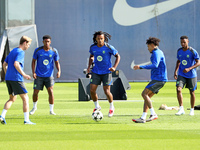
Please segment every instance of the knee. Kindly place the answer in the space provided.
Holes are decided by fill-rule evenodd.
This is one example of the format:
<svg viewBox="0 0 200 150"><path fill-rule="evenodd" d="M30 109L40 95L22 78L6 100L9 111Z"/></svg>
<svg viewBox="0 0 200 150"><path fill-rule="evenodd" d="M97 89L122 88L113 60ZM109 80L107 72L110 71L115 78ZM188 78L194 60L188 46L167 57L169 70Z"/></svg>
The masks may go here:
<svg viewBox="0 0 200 150"><path fill-rule="evenodd" d="M96 90L92 88L90 90L91 95L92 94L96 94Z"/></svg>
<svg viewBox="0 0 200 150"><path fill-rule="evenodd" d="M177 93L181 93L182 88L181 87L177 87L177 89L176 87Z"/></svg>

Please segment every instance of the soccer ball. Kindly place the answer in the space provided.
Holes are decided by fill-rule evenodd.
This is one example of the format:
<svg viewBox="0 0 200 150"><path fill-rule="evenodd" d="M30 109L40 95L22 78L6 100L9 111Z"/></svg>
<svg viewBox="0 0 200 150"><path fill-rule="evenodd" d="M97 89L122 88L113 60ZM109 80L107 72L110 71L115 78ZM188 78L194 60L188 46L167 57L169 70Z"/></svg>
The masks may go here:
<svg viewBox="0 0 200 150"><path fill-rule="evenodd" d="M92 115L93 120L97 121L97 122L102 120L103 119L103 115L101 111L97 110L93 112Z"/></svg>

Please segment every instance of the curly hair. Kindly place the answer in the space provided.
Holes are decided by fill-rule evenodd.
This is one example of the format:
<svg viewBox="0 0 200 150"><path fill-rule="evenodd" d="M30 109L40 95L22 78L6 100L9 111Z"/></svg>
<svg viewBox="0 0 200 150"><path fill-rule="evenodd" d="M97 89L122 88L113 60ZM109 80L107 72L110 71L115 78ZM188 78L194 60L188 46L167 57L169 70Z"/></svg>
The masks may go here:
<svg viewBox="0 0 200 150"><path fill-rule="evenodd" d="M155 46L159 46L160 39L153 37L148 37L150 38L146 40L146 44L154 44Z"/></svg>
<svg viewBox="0 0 200 150"><path fill-rule="evenodd" d="M108 39L111 39L111 35L106 32L100 31L98 31L94 33L93 36L93 43L97 43L96 39L97 35L102 35L103 33L105 40L105 42L108 43Z"/></svg>

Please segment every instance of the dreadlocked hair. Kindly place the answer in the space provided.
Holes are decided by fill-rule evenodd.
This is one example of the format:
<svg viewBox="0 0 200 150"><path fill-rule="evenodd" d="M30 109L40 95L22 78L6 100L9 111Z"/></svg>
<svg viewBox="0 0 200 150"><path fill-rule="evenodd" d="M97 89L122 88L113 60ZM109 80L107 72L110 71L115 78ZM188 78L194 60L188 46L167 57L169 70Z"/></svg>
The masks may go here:
<svg viewBox="0 0 200 150"><path fill-rule="evenodd" d="M154 44L155 46L159 46L160 39L153 37L148 37L150 38L146 40L146 44Z"/></svg>
<svg viewBox="0 0 200 150"><path fill-rule="evenodd" d="M103 33L105 40L105 42L108 43L108 39L111 39L111 35L106 32L100 31L98 31L94 33L93 36L93 43L97 43L96 39L97 35L102 35Z"/></svg>

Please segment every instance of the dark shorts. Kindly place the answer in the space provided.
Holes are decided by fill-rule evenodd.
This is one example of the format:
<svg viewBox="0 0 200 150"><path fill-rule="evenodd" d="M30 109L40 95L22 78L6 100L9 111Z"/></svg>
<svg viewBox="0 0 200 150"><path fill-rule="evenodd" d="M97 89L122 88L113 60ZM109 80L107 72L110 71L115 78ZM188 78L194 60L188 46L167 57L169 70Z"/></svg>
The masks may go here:
<svg viewBox="0 0 200 150"><path fill-rule="evenodd" d="M162 87L163 87L166 82L162 81L153 80L145 87L150 90L154 93L157 94Z"/></svg>
<svg viewBox="0 0 200 150"><path fill-rule="evenodd" d="M8 90L9 95L11 95L15 96L16 95L28 93L28 92L23 82L19 81L8 81L7 79L6 83Z"/></svg>
<svg viewBox="0 0 200 150"><path fill-rule="evenodd" d="M43 90L44 85L47 89L48 88L54 85L54 77L40 77L36 76L38 77L34 80L34 87L32 88L39 90Z"/></svg>
<svg viewBox="0 0 200 150"><path fill-rule="evenodd" d="M190 90L191 91L193 91L197 89L197 77L193 78L187 78L180 76L178 76L178 78L176 82L176 86L178 86L184 88L184 86Z"/></svg>
<svg viewBox="0 0 200 150"><path fill-rule="evenodd" d="M112 73L100 75L98 74L92 73L91 81L90 82L91 84L100 85L102 81L103 85L104 86L109 86L113 84L112 77Z"/></svg>

